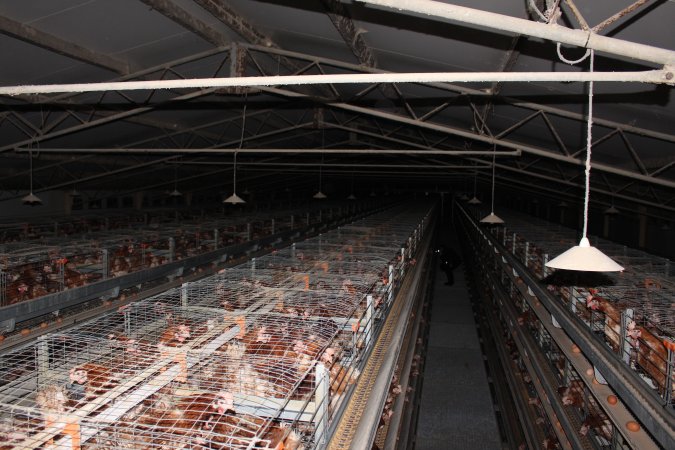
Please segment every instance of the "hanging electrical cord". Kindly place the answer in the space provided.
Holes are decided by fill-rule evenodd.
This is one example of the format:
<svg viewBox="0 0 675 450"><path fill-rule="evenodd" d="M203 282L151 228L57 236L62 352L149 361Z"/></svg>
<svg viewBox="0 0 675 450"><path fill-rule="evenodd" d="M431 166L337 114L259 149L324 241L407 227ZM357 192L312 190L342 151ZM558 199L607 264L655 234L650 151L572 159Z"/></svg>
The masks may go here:
<svg viewBox="0 0 675 450"><path fill-rule="evenodd" d="M236 176L237 154L237 150L240 150L243 146L244 135L246 122L247 98L247 91L244 97L244 103L242 117L242 122L239 145L238 145L237 149L235 149L233 157L233 194L224 200L223 203L234 204L238 204L245 203L245 200L244 200L236 194Z"/></svg>
<svg viewBox="0 0 675 450"><path fill-rule="evenodd" d="M586 145L587 143L587 149L585 163L585 192L584 201L583 232L582 237L587 238L587 232L588 214L590 194L590 173L591 169L592 139L593 97L594 81L589 81L588 106L587 135ZM590 49L590 72L593 72L594 68L594 51Z"/></svg>
<svg viewBox="0 0 675 450"><path fill-rule="evenodd" d="M318 192L314 194L313 198L318 199L324 199L328 197L322 192L322 169L324 162L324 153L322 150L321 157L321 162L319 168L319 188ZM322 125L321 144L321 149L324 150L325 144L324 139L325 141L325 131Z"/></svg>
<svg viewBox="0 0 675 450"><path fill-rule="evenodd" d="M593 82L590 80L588 95L588 111L586 140L585 181L584 206L583 209L583 227L582 236L579 245L575 246L554 258L546 263L547 267L567 270L608 272L617 271L622 271L623 267L618 264L595 247L591 246L587 236L588 226L588 214L590 195L590 176L591 166L592 144ZM590 51L590 72L594 71L594 50Z"/></svg>

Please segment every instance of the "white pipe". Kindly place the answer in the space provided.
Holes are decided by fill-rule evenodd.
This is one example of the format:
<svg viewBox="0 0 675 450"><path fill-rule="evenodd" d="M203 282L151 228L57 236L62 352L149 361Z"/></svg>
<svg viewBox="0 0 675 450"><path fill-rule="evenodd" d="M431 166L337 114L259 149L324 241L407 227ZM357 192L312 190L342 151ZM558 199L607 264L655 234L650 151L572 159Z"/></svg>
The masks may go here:
<svg viewBox="0 0 675 450"><path fill-rule="evenodd" d="M467 150L414 149L306 149L302 148L286 149L282 148L250 149L219 149L143 148L40 148L40 153L107 153L120 154L124 153L141 154L168 154L173 153L222 154L245 153L250 154L273 153L332 154L398 154L413 155L417 154L428 155L469 156L492 155L493 151ZM523 153L518 150L497 151L497 156L519 156ZM15 152L28 152L32 149L24 148L17 148Z"/></svg>
<svg viewBox="0 0 675 450"><path fill-rule="evenodd" d="M675 52L670 50L599 35L589 31L572 29L555 24L547 24L500 14L429 0L357 0L360 2L433 17L451 20L517 34L542 38L552 41L576 46L623 57L665 65L675 64Z"/></svg>
<svg viewBox="0 0 675 450"><path fill-rule="evenodd" d="M72 92L92 92L170 89L242 87L293 85L378 83L490 82L586 82L590 81L609 82L635 82L661 84L675 84L673 73L667 70L649 70L649 71L615 72L452 72L426 73L376 73L274 76L186 79L64 84L10 86L0 87L0 95L46 94Z"/></svg>

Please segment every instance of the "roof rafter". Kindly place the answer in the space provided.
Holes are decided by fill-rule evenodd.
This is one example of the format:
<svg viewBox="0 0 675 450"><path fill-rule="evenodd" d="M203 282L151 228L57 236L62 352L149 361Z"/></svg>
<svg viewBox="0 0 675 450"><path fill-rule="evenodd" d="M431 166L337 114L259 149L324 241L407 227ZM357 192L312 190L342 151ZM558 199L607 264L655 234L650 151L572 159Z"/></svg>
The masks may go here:
<svg viewBox="0 0 675 450"><path fill-rule="evenodd" d="M419 121L396 114L347 103L331 102L326 102L327 106L368 116L377 117L401 124L427 129L458 136L471 140L513 149L520 149L524 152L579 166L584 164L583 160L568 156L542 148L536 147L518 142L495 138L475 133L465 130L441 124ZM649 183L675 188L675 182L666 179L658 178L600 163L594 163L594 169L603 171ZM260 87L260 90L273 94L291 98L310 98L307 95L284 89L268 87ZM313 98L314 101L323 102L321 98Z"/></svg>
<svg viewBox="0 0 675 450"><path fill-rule="evenodd" d="M224 34L197 18L186 10L170 0L139 0L150 7L154 10L170 19L199 36L206 41L214 45L219 46L226 45L230 41Z"/></svg>
<svg viewBox="0 0 675 450"><path fill-rule="evenodd" d="M75 43L67 41L56 36L39 30L29 25L20 23L0 15L0 32L37 46L74 59L89 64L124 75L129 73L133 70L129 63L118 59L84 47Z"/></svg>

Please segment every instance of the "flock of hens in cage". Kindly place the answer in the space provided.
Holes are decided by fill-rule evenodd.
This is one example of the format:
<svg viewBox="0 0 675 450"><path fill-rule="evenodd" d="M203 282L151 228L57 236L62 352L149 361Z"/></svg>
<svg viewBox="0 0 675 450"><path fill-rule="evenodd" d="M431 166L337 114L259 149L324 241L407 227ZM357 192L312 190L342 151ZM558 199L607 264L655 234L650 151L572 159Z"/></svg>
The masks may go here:
<svg viewBox="0 0 675 450"><path fill-rule="evenodd" d="M68 329L46 334L33 343L5 353L0 371L0 448L129 449L226 449L310 449L328 438L328 426L339 413L347 390L357 381L369 346L390 305L394 291L411 259L415 240L410 238L427 210L389 211L274 252L217 274L118 309Z"/></svg>

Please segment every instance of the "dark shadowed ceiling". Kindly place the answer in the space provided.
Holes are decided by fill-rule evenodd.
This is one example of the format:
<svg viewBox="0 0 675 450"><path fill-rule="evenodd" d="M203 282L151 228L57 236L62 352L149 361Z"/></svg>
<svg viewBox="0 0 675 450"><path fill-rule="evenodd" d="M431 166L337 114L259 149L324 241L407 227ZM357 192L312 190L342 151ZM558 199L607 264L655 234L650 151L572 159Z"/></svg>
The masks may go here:
<svg viewBox="0 0 675 450"><path fill-rule="evenodd" d="M589 83L574 81L525 81L530 73L589 73L590 56L574 66L563 61L581 59L586 50L569 42L585 32L588 47L595 49L595 73L656 73L663 82L598 81L594 82L592 199L599 205L614 203L631 211L644 207L655 217L675 217L675 109L671 71L675 62L674 0L549 0L455 1L451 4L474 9L468 15L440 7L451 2L390 1L397 9L358 1L313 0L0 0L0 86L306 75L408 73L487 73L482 82L381 83L375 78L360 83L334 84L167 88L94 92L48 93L38 87L33 94L0 97L0 200L24 196L29 187L29 155L33 156L33 191L77 188L89 192L162 193L175 187L198 196L230 194L234 152L237 148L238 186L262 193L283 190L311 193L317 189L320 166L325 192L346 196L352 187L364 191L471 189L475 175L480 190L490 192L492 154L495 150L497 195L542 195L569 201L579 198L583 182ZM518 81L495 82L493 73L514 73ZM517 18L518 33L505 28Z"/></svg>

